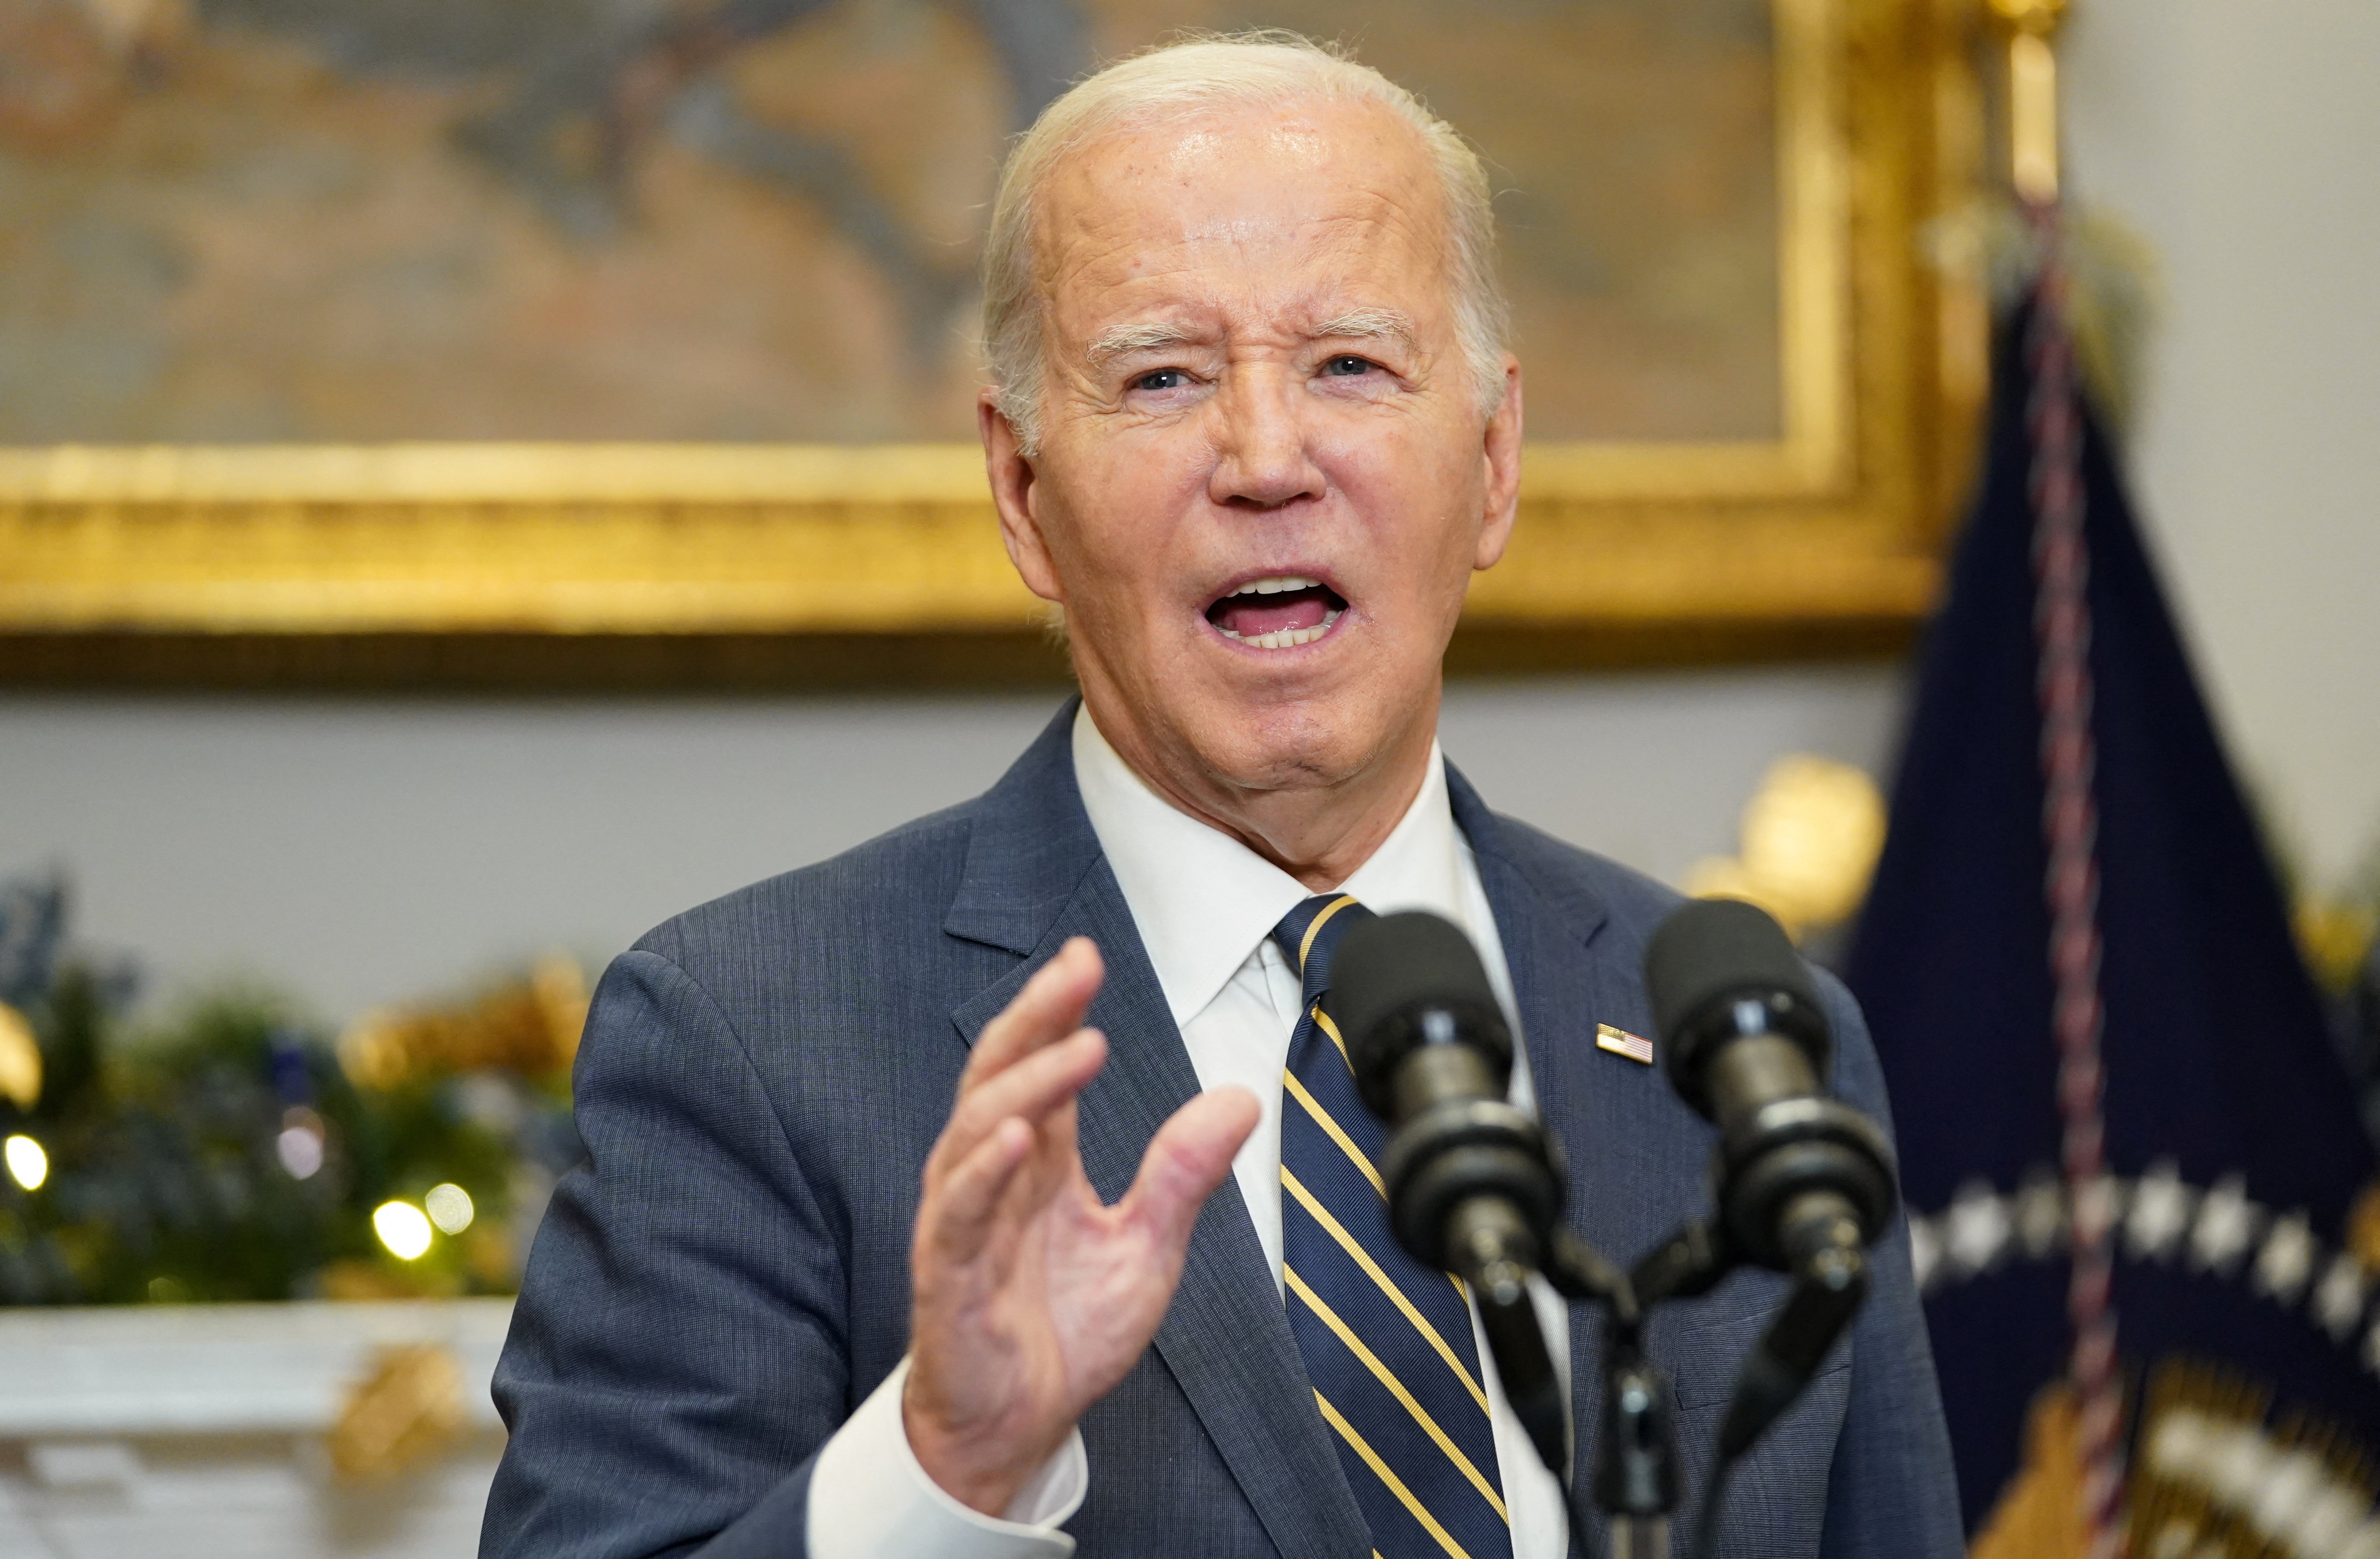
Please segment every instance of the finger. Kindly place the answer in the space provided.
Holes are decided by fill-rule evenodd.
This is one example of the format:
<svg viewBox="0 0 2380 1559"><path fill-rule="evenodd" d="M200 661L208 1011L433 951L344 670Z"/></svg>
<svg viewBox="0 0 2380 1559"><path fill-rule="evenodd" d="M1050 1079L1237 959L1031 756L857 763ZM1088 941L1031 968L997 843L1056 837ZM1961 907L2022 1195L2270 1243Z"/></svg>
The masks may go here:
<svg viewBox="0 0 2380 1559"><path fill-rule="evenodd" d="M962 1097L945 1131L974 1137L1002 1118L1018 1115L1038 1127L1050 1112L1068 1102L1098 1073L1108 1054L1105 1039L1098 1029L1078 1029L1060 1042L1027 1056Z"/></svg>
<svg viewBox="0 0 2380 1559"><path fill-rule="evenodd" d="M1123 1205L1127 1216L1148 1224L1162 1247L1178 1256L1184 1248L1200 1209L1229 1172L1233 1158L1257 1123L1261 1110L1252 1092L1234 1086L1207 1090L1180 1108L1153 1139Z"/></svg>
<svg viewBox="0 0 2380 1559"><path fill-rule="evenodd" d="M978 1040L961 1080L962 1095L971 1086L1006 1068L1024 1055L1064 1038L1078 1029L1103 978L1103 964L1095 944L1086 937L1074 937L1027 981L1004 1010L987 1024Z"/></svg>
<svg viewBox="0 0 2380 1559"><path fill-rule="evenodd" d="M1107 1044L1097 1029L1079 1029L1058 1044L1030 1055L962 1095L929 1159L929 1172L972 1153L986 1135L1005 1120L1018 1118L1038 1130L1052 1111L1067 1103L1103 1066Z"/></svg>
<svg viewBox="0 0 2380 1559"><path fill-rule="evenodd" d="M1030 1151L1034 1133L1022 1122L1011 1117L999 1122L972 1151L961 1159L921 1212L920 1242L939 1261L961 1266L975 1260L988 1244L996 1226L998 1205Z"/></svg>

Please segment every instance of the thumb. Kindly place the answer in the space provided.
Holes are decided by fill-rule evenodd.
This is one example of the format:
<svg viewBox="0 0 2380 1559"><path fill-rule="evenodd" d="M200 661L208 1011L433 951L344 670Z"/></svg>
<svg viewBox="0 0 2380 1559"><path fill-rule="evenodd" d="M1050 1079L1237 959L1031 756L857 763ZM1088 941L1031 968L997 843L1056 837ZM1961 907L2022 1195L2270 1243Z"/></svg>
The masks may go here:
<svg viewBox="0 0 2380 1559"><path fill-rule="evenodd" d="M1222 1087L1201 1094L1180 1108L1153 1138L1122 1208L1127 1216L1150 1227L1161 1246L1180 1255L1203 1204L1228 1174L1234 1156L1260 1119L1260 1108L1254 1095L1243 1088Z"/></svg>

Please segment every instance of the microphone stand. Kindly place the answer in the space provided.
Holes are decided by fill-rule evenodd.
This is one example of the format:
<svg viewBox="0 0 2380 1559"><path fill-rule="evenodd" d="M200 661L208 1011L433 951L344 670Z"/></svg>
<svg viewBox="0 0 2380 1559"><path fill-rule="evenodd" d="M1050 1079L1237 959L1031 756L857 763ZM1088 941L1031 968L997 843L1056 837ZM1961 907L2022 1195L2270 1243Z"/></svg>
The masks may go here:
<svg viewBox="0 0 2380 1559"><path fill-rule="evenodd" d="M1673 1522L1683 1483L1666 1373L1644 1353L1643 1324L1654 1305L1702 1296L1747 1260L1718 1224L1694 1219L1623 1273L1566 1227L1554 1230L1543 1273L1566 1300L1601 1304L1607 1316L1601 1363L1603 1397L1591 1492L1610 1532L1610 1559L1672 1559ZM1692 1529L1692 1546L1676 1550L1685 1559L1711 1559L1728 1471L1805 1386L1865 1297L1869 1279L1860 1228L1849 1211L1821 1204L1821 1191L1788 1223L1792 1284L1786 1302L1743 1364ZM1578 1479L1569 1488L1574 1527L1587 1541ZM1503 1370L1503 1338L1490 1329L1491 1348Z"/></svg>
<svg viewBox="0 0 2380 1559"><path fill-rule="evenodd" d="M1417 911L1378 918L1351 929L1335 957L1350 1061L1367 1105L1392 1127L1380 1167L1397 1240L1427 1267L1458 1274L1475 1303L1508 1401L1545 1466L1563 1477L1575 1418L1557 1382L1526 1281L1536 1270L1572 1303L1595 1302L1606 1310L1601 1411L1594 1477L1566 1480L1574 1529L1586 1540L1582 1482L1609 1523L1615 1559L1670 1559L1682 1482L1668 1379L1644 1350L1644 1320L1654 1305L1704 1295L1738 1266L1755 1265L1787 1274L1790 1296L1742 1367L1701 1501L1687 1559L1710 1559L1728 1471L1805 1386L1864 1299L1870 1282L1864 1247L1887 1227L1896 1199L1891 1145L1873 1122L1821 1088L1829 1043L1821 1001L1779 926L1755 907L1710 902L1672 914L1646 952L1647 982L1669 1039L1668 1070L1687 1103L1719 1127L1711 1176L1716 1213L1684 1224L1625 1273L1559 1223L1565 1177L1559 1140L1506 1098L1514 1054L1510 1031L1470 941L1452 923Z"/></svg>
<svg viewBox="0 0 2380 1559"><path fill-rule="evenodd" d="M1644 1311L1633 1274L1617 1269L1570 1229L1555 1230L1544 1275L1570 1301L1601 1303L1608 1320L1602 1347L1603 1397L1592 1491L1610 1534L1612 1559L1670 1559L1670 1527L1682 1482L1666 1376L1643 1352ZM1572 1479L1570 1489L1573 1526L1585 1544L1589 1529L1578 1499L1579 1480Z"/></svg>

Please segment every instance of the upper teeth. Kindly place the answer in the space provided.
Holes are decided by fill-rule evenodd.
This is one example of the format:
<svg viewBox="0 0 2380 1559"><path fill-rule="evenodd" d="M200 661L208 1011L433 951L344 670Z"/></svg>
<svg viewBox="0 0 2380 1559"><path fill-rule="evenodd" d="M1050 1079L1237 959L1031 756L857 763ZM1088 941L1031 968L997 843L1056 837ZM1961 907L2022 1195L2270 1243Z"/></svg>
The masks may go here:
<svg viewBox="0 0 2380 1559"><path fill-rule="evenodd" d="M1307 628L1284 628L1260 634L1245 636L1228 627L1218 627L1227 638L1261 649L1283 649L1312 642L1327 634L1342 614L1339 608L1328 608L1323 622ZM1321 581L1304 576L1271 576L1252 580L1229 592L1232 597L1321 588Z"/></svg>

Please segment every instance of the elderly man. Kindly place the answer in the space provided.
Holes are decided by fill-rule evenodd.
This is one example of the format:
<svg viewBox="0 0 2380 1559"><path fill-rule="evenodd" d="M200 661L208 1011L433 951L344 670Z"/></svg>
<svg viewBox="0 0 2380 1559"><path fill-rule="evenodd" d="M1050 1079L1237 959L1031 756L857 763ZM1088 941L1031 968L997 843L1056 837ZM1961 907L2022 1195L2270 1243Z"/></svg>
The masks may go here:
<svg viewBox="0 0 2380 1559"><path fill-rule="evenodd" d="M1568 1139L1573 1221L1604 1249L1630 1258L1702 1201L1707 1128L1597 1029L1650 1031L1637 962L1671 895L1489 811L1437 749L1442 658L1472 572L1496 564L1513 522L1523 428L1520 369L1502 346L1485 176L1459 137L1377 73L1300 42L1264 37L1185 43L1114 66L1058 101L1014 152L994 209L985 274L992 375L979 421L1004 542L1027 586L1064 609L1082 695L987 796L670 921L613 966L591 1013L575 1085L590 1161L563 1184L539 1237L495 1391L514 1434L490 1503L482 1553L520 1556L1241 1554L1550 1559L1573 1550L1562 1492L1512 1418L1460 1289L1395 1248L1370 1161L1379 1149L1319 1003L1337 935L1370 911L1424 907L1466 927L1525 1043L1513 1087ZM1728 1554L1950 1556L1960 1548L1945 1432L1899 1228L1855 1333L1739 1472L1718 1531ZM1779 1297L1773 1281L1746 1275L1655 1326L1697 1478L1740 1358ZM1881 1115L1878 1067L1849 999L1829 983L1842 1092ZM1548 1306L1556 1355L1586 1370L1595 1333ZM1579 1442L1589 1441L1597 1382L1572 1381Z"/></svg>

